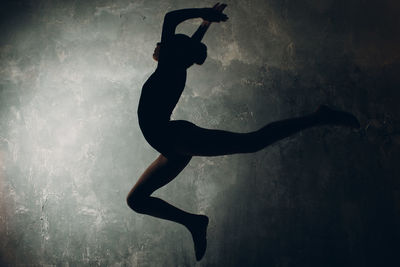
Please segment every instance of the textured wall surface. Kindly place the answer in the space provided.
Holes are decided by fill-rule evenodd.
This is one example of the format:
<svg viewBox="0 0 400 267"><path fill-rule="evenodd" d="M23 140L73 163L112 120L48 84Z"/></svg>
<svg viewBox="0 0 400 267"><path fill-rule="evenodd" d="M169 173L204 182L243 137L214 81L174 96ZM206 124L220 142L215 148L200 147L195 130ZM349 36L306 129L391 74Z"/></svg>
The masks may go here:
<svg viewBox="0 0 400 267"><path fill-rule="evenodd" d="M268 122L312 112L321 102L352 112L360 119L362 127L359 131L326 127L310 129L256 153L216 157L195 157L177 179L154 194L188 211L208 214L210 218L207 253L200 263L195 262L191 238L182 226L131 212L124 199L141 173L159 155L145 141L138 126L136 112L141 86L157 65L151 58L155 44L160 38L163 16L168 11L181 8L212 6L214 2L173 0L163 1L142 0L98 1L2 1L0 16L0 265L11 266L361 266L399 266L400 232L400 107L400 43L399 2L392 0L308 0L304 1L274 0L228 0L226 12L230 18L226 23L212 25L204 40L210 55L203 66L194 66L189 70L186 88L173 114L173 119L187 119L201 126L243 132L254 130ZM202 20L189 20L178 27L178 32L191 34Z"/></svg>

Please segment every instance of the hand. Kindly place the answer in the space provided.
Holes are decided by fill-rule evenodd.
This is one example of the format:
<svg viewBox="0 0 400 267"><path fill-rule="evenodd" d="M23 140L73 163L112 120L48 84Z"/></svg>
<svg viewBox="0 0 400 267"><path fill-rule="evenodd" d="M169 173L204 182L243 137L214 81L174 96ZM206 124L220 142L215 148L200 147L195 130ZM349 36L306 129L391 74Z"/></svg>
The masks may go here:
<svg viewBox="0 0 400 267"><path fill-rule="evenodd" d="M213 9L215 9L221 12L224 10L227 5L225 4L220 4L219 2L213 6Z"/></svg>
<svg viewBox="0 0 400 267"><path fill-rule="evenodd" d="M227 15L222 13L222 12L225 8L228 5L224 4L217 3L211 8L204 8L203 23L204 25L212 23L210 22L216 22L225 21L229 18L228 17Z"/></svg>

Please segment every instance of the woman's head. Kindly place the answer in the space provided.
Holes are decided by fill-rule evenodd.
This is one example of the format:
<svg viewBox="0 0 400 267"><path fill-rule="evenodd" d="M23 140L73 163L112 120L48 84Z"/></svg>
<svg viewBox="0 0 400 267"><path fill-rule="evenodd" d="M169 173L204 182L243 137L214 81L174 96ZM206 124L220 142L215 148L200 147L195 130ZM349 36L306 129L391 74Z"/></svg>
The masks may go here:
<svg viewBox="0 0 400 267"><path fill-rule="evenodd" d="M187 36L183 34L177 34L167 42L168 43L163 44L159 43L158 42L153 54L153 59L158 61L160 57L164 60L170 60L175 64L180 65L184 65L185 67L189 67L195 63L200 65L203 64L207 56L207 49L206 45L200 42L194 40Z"/></svg>

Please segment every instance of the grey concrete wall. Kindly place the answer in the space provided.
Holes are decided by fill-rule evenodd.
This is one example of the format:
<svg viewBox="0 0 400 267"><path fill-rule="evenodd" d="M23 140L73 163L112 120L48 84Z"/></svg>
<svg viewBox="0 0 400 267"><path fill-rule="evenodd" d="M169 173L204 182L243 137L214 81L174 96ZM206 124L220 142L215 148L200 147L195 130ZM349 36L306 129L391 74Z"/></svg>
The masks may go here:
<svg viewBox="0 0 400 267"><path fill-rule="evenodd" d="M144 141L137 123L136 111L141 86L157 65L151 58L155 44L160 38L163 15L168 11L181 8L213 6L211 1L1 1L0 34L0 266L315 266L398 266L400 207L400 147L399 70L400 42L399 3L395 1L318 0L294 1L227 1L229 22L212 25L205 39L210 55L203 66L195 66L189 71L186 89L173 115L173 119L186 119L204 127L244 132L254 130L268 122L300 115L315 109L318 104L325 103L354 113L362 123L361 131L325 127L306 131L257 153L207 158L196 156L174 182L156 192L158 196L188 211L208 214L211 220L208 234L209 246L204 259L196 264L190 235L179 225L132 212L125 203L126 194L142 172L158 154ZM191 20L179 26L178 31L191 34L201 20Z"/></svg>

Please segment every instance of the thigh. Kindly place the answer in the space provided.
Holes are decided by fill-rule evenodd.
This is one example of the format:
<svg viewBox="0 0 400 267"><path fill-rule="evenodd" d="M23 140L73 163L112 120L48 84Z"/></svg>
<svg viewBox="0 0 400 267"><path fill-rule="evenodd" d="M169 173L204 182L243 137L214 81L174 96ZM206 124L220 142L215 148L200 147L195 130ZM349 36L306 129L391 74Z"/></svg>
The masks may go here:
<svg viewBox="0 0 400 267"><path fill-rule="evenodd" d="M186 165L190 162L191 156L186 156L176 155L173 157L167 158L161 154L156 160L152 162L150 166L146 169L130 192L132 194L143 196L147 196L151 195L154 191L170 182L184 169Z"/></svg>
<svg viewBox="0 0 400 267"><path fill-rule="evenodd" d="M228 131L202 128L190 122L182 120L174 120L167 123L166 132L168 149L171 153L194 156L217 156L237 153L241 153L243 148L246 144L246 140L249 134L243 133L237 133Z"/></svg>

